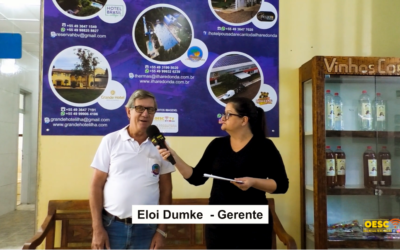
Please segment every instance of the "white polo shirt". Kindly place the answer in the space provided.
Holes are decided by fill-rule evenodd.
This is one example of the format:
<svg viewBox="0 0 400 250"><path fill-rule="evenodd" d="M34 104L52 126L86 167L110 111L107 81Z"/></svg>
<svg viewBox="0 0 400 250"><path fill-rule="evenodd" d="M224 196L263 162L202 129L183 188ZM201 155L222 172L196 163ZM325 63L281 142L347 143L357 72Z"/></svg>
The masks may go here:
<svg viewBox="0 0 400 250"><path fill-rule="evenodd" d="M157 205L159 202L159 176L176 170L170 162L163 160L155 147L148 138L141 145L128 135L127 127L107 135L103 138L92 162L90 166L108 174L104 189L104 208L110 213L120 218L132 217L132 205Z"/></svg>

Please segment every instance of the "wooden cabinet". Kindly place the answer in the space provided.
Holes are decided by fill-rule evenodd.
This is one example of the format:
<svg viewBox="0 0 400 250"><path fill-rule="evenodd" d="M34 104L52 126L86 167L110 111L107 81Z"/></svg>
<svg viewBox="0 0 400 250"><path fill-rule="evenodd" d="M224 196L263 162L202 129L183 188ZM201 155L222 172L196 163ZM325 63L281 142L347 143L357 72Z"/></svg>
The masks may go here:
<svg viewBox="0 0 400 250"><path fill-rule="evenodd" d="M299 71L300 77L300 143L302 219L302 248L324 249L329 248L400 248L400 224L395 229L395 219L400 217L400 58L352 57L316 56L301 66ZM333 174L337 178L337 169L332 172L327 168L325 147L329 145L334 152L339 145L345 153L345 178L346 182L344 186L327 187L327 174ZM377 157L384 145L392 155L385 172L380 168L374 169L373 161L364 161L363 155L368 146L375 152L377 166L381 162L383 157ZM378 180L375 185L366 187L364 180L364 170L367 177L377 175ZM342 106L337 98L331 103L327 90L332 94L338 93ZM388 182L380 182L382 176L391 176L391 186L384 186ZM365 98L360 102L363 91L369 96L369 100ZM335 169L340 161L335 160ZM384 101L376 102L380 98Z"/></svg>

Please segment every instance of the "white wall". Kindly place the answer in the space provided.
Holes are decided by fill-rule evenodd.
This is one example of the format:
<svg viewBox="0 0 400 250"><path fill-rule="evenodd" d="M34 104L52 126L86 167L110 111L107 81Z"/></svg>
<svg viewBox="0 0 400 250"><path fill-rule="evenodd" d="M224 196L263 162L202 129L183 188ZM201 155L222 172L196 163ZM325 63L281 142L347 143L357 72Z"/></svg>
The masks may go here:
<svg viewBox="0 0 400 250"><path fill-rule="evenodd" d="M18 106L19 90L18 86L15 82L15 76L10 76L0 73L0 201L0 215L4 214L14 209L16 204L17 170L17 158L18 120Z"/></svg>
<svg viewBox="0 0 400 250"><path fill-rule="evenodd" d="M21 203L35 203L36 197L36 179L37 157L37 128L38 106L39 82L39 60L34 56L24 51L21 59L16 60L16 64L19 69L15 74L10 74L0 73L0 202L0 216L15 209L16 205L17 179L18 141L18 128L19 96L21 90L27 95L25 104L27 112L24 116L25 125L24 126L24 140L23 151L22 174Z"/></svg>

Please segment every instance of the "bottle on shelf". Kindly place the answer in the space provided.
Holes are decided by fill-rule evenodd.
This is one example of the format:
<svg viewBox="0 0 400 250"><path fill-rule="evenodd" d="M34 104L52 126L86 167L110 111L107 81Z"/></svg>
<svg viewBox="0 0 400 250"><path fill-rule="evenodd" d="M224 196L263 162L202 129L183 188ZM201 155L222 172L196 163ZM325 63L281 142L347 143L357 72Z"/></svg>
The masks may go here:
<svg viewBox="0 0 400 250"><path fill-rule="evenodd" d="M358 112L358 118L359 130L368 131L373 130L373 121L371 100L368 94L367 95L367 91L363 90L361 95L359 99Z"/></svg>
<svg viewBox="0 0 400 250"><path fill-rule="evenodd" d="M336 185L339 186L345 186L346 180L346 157L344 152L341 148L341 146L337 146L337 149L334 154L335 154L336 172Z"/></svg>
<svg viewBox="0 0 400 250"><path fill-rule="evenodd" d="M327 183L327 187L334 187L336 184L336 180L335 161L335 156L333 152L330 148L330 146L326 146L326 171Z"/></svg>
<svg viewBox="0 0 400 250"><path fill-rule="evenodd" d="M330 91L331 90L326 90L325 99L325 126L326 130L333 130L334 128L334 98Z"/></svg>
<svg viewBox="0 0 400 250"><path fill-rule="evenodd" d="M377 162L377 158L375 152L373 151L371 146L367 146L367 150L364 152L363 156L364 176L364 186L367 187L374 187L378 185L379 176L378 175Z"/></svg>
<svg viewBox="0 0 400 250"><path fill-rule="evenodd" d="M378 170L380 174L381 178L380 177L379 185L384 186L391 186L391 155L389 151L387 150L386 146L382 146L381 150L378 154Z"/></svg>
<svg viewBox="0 0 400 250"><path fill-rule="evenodd" d="M333 100L334 104L334 126L333 130L343 130L343 104L341 99L338 93L335 93L334 96Z"/></svg>
<svg viewBox="0 0 400 250"><path fill-rule="evenodd" d="M379 131L385 131L386 129L386 104L384 100L382 98L380 93L376 93L376 95L374 103L374 111L375 118L374 116L375 124L375 129Z"/></svg>

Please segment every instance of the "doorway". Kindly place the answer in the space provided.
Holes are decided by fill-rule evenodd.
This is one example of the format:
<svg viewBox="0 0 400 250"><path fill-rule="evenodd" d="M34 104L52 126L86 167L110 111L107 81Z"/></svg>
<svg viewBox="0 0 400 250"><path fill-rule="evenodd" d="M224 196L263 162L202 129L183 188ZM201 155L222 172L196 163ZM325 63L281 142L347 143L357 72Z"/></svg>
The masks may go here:
<svg viewBox="0 0 400 250"><path fill-rule="evenodd" d="M19 96L19 112L18 133L19 134L18 141L18 161L17 188L17 195L16 204L17 206L21 204L22 176L22 172L23 152L23 131L24 123L25 103L25 94L21 92Z"/></svg>
<svg viewBox="0 0 400 250"><path fill-rule="evenodd" d="M37 115L32 106L33 102L32 92L28 90L20 88L19 103L19 121L18 132L19 136L18 143L18 161L17 200L17 204L23 205L36 203L37 165L37 130L34 123L36 119Z"/></svg>

